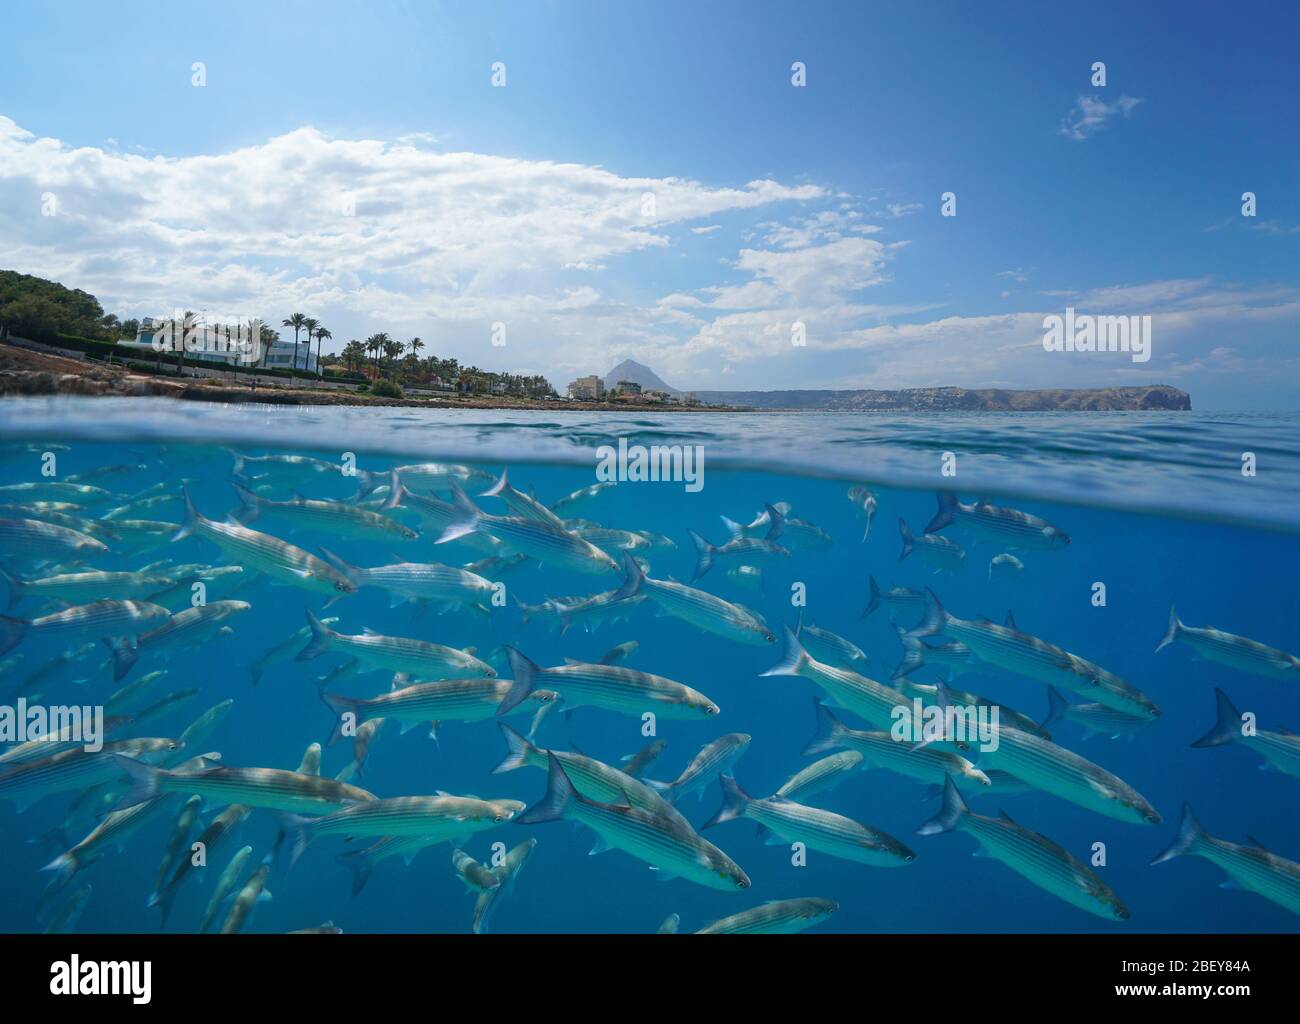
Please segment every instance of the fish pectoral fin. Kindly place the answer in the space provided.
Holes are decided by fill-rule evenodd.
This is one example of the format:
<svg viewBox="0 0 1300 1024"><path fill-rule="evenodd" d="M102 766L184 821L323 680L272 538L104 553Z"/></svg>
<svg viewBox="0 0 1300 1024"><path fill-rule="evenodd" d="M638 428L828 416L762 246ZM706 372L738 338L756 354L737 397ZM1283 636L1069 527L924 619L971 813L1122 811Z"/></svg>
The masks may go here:
<svg viewBox="0 0 1300 1024"><path fill-rule="evenodd" d="M660 882L665 882L672 881L680 876L666 871L658 867L651 865L650 870L656 872L656 880Z"/></svg>
<svg viewBox="0 0 1300 1024"><path fill-rule="evenodd" d="M594 856L606 852L611 849L609 844L604 837L597 836L596 840L589 852L587 856Z"/></svg>

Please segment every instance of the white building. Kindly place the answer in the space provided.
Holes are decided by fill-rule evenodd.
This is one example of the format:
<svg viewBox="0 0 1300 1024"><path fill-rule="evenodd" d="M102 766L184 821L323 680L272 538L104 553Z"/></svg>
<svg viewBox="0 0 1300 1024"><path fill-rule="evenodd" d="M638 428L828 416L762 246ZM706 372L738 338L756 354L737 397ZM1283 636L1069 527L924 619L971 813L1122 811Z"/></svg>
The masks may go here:
<svg viewBox="0 0 1300 1024"><path fill-rule="evenodd" d="M310 343L302 339L296 347L292 340L281 339L272 343L264 360L245 360L245 348L240 347L238 338L206 325L195 325L186 336L186 358L222 362L234 368L251 369L255 366L280 369L298 368L316 372L317 365L315 353ZM141 322L134 340L118 340L117 345L136 350L137 358L146 359L156 356L155 341L161 340L165 351L175 351L168 319L145 318Z"/></svg>

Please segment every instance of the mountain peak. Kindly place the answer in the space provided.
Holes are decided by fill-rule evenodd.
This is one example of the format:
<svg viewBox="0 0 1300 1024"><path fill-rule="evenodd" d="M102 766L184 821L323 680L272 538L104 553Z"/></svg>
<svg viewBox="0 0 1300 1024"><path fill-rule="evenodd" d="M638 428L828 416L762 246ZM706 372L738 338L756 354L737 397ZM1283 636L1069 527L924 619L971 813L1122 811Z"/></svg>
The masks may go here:
<svg viewBox="0 0 1300 1024"><path fill-rule="evenodd" d="M604 383L607 389L611 389L621 380L631 381L640 385L643 391L656 390L672 395L679 395L681 392L667 384L651 369L635 361L628 359L619 363L605 376Z"/></svg>

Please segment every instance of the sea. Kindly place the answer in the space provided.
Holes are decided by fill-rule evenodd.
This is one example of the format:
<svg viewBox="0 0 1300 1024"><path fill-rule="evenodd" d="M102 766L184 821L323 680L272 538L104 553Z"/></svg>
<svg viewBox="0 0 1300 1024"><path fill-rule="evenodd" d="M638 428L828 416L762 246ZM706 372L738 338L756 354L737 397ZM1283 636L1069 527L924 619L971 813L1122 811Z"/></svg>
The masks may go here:
<svg viewBox="0 0 1300 1024"><path fill-rule="evenodd" d="M1197 855L1150 864L1177 836L1185 804L1211 836L1268 852L1300 873L1300 778L1274 768L1244 742L1193 747L1216 723L1216 687L1265 731L1300 728L1300 670L1264 675L1208 659L1180 639L1158 651L1174 609L1185 627L1211 627L1286 652L1300 652L1296 574L1300 564L1300 416L1197 413L862 414L506 412L60 398L3 400L0 413L0 518L53 522L100 539L105 548L52 557L4 542L6 623L33 623L65 606L22 584L62 573L142 571L174 580L151 597L173 614L219 599L247 604L195 644L154 644L135 635L67 639L30 624L0 660L0 702L104 707L128 719L112 739L179 736L211 706L234 702L187 756L215 753L222 767L297 770L312 744L321 744L320 778L342 777L380 798L449 794L535 805L548 792L546 765L494 773L507 753L501 720L546 749L580 754L616 768L655 740L663 747L642 778L672 782L708 743L735 732L752 738L727 771L751 798L767 797L823 754L804 756L825 692L812 677L763 674L784 660L788 631L830 630L863 652L848 670L890 686L903 655L899 633L917 629L926 608L882 602L865 616L873 587L930 591L954 617L1004 623L1118 676L1158 705L1158 715L1123 734L1089 733L1069 718L1045 726L1053 742L1129 784L1158 812L1159 823L1111 817L1029 785L965 793L972 811L1042 834L1123 901L1125 919L1086 912L986 855L969 832L916 834L941 809L940 785L868 764L805 802L898 840L916 856L890 867L851 860L793 836L763 836L747 816L704 827L724 803L718 777L676 801L689 826L743 869L748 886L714 887L658 869L618 847L593 855L593 832L566 819L522 825L508 818L414 853L378 860L358 893L350 864L376 837L333 833L296 847L302 819L258 806L218 844L194 846L227 803L206 794L189 828L178 828L185 786L161 797L137 829L99 847L68 881L48 866L91 833L129 790L124 774L43 795L20 813L0 778L0 932L194 932L208 913L210 930L277 933L328 926L349 933L471 933L485 876L456 871L456 850L491 871L524 841L537 841L521 870L498 882L479 927L494 933L655 933L669 920L686 933L774 900L824 898L838 908L809 925L815 933L1294 932L1296 910L1226 882L1224 870ZM411 638L467 652L508 682L511 648L540 667L609 661L691 687L718 709L695 717L560 703L535 722L526 714L400 727L391 720L371 737L359 770L353 737L330 743L340 717L321 694L370 699L419 681L332 651L300 660L289 642L313 614L342 634ZM199 531L179 538L188 500L205 520L223 524L248 513L233 484L267 503L246 527L315 557L365 569L397 563L471 566L493 586L479 603L399 601L380 587L328 594L260 572L212 573L241 561ZM750 611L770 635L749 643L702 629L649 598L564 622L541 609L623 587L630 554L646 577L697 589ZM587 574L503 543L497 518L534 506L551 511L571 536L590 530L616 571ZM943 681L1041 722L1049 715L1049 685L977 659L959 675L925 664L907 678L925 685ZM1042 521L1048 543L991 535L960 516L932 533L960 547L931 558L925 530L942 506L941 492L969 507L1012 508ZM442 463L446 473L398 472L406 492L488 514L451 539L408 501L387 509L393 468ZM300 513L303 501L331 502L399 521L414 534L354 531ZM686 452L692 478L638 479L635 454L659 446ZM214 894L221 874L245 845L230 897L265 865L263 892L242 915ZM156 899L186 859L194 866L172 890L165 925ZM115 680L113 647L133 649L136 660ZM507 470L516 503L486 494ZM848 727L873 728L842 706L833 709ZM695 534L714 552L702 576ZM770 543L725 546L735 532ZM251 671L275 647L288 652ZM121 689L159 672L135 694Z"/></svg>

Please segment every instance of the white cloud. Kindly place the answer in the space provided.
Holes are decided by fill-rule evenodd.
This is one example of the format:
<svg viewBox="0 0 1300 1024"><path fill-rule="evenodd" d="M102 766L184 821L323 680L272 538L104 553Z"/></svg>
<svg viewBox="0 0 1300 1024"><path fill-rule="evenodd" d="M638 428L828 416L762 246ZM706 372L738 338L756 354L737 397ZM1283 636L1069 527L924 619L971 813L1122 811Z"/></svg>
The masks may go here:
<svg viewBox="0 0 1300 1024"><path fill-rule="evenodd" d="M1112 104L1108 104L1098 96L1078 96L1074 109L1062 120L1057 133L1079 142L1101 130L1109 120L1117 115L1127 118L1135 107L1141 103L1143 99L1126 96L1122 96Z"/></svg>

